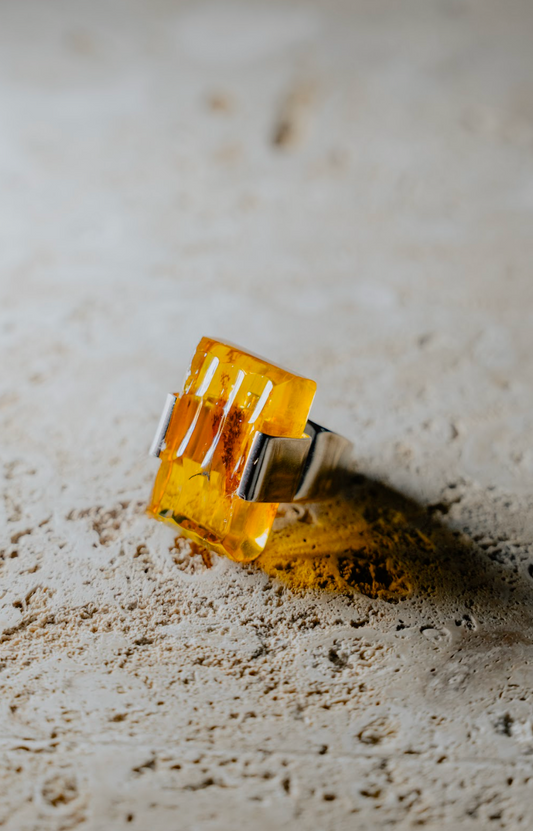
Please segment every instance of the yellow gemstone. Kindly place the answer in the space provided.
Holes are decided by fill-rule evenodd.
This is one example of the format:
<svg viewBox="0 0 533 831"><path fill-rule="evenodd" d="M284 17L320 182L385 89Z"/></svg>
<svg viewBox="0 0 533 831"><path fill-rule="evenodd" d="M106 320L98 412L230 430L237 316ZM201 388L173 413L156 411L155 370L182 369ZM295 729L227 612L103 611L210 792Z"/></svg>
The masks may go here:
<svg viewBox="0 0 533 831"><path fill-rule="evenodd" d="M249 561L258 556L265 547L278 506L272 503L254 503L245 501L236 494L253 439L257 431L279 437L302 438L316 387L315 382L288 372L240 349L208 338L203 338L197 348L181 394L174 407L148 512L156 518L178 526L189 537L237 561Z"/></svg>

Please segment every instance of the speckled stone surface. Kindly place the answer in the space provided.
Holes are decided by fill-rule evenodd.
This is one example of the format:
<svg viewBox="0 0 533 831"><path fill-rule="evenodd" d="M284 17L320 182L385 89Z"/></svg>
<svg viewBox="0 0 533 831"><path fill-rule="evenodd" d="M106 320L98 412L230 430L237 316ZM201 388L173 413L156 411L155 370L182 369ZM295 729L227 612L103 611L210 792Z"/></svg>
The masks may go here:
<svg viewBox="0 0 533 831"><path fill-rule="evenodd" d="M407 0L403 2L231 2L4 0L0 8L0 552L0 826L11 831L130 829L145 831L252 829L530 829L533 782L533 389L533 52L533 5L527 0ZM346 513L363 505L365 547L350 543L349 591L292 590L283 574L214 558L211 568L171 531L143 514L158 463L145 455L167 391L179 386L192 350L202 334L230 339L319 382L313 417L354 439L361 476ZM316 506L303 516L286 509L276 533L291 525L327 536L327 523ZM384 558L390 525L410 529ZM373 545L379 568L371 579L365 561Z"/></svg>

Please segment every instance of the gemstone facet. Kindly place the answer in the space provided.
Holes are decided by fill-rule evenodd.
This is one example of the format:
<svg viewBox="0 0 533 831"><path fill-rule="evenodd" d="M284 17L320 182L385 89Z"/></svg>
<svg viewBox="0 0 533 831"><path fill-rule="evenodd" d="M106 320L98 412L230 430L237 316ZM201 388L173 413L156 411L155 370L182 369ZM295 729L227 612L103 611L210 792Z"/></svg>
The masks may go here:
<svg viewBox="0 0 533 831"><path fill-rule="evenodd" d="M302 438L316 387L315 382L288 372L238 348L204 337L197 348L181 394L177 395L166 433L166 447L160 451L161 464L156 479L148 512L156 518L178 526L185 535L234 560L249 561L258 556L265 547L278 504L246 502L238 496L237 491L252 441L257 432L279 437Z"/></svg>

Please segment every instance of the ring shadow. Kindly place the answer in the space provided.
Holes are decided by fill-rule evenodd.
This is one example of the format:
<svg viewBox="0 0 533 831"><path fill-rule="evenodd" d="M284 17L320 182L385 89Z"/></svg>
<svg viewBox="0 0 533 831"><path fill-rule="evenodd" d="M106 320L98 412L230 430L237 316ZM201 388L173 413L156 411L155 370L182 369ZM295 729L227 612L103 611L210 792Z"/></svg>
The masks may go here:
<svg viewBox="0 0 533 831"><path fill-rule="evenodd" d="M270 576L280 580L296 591L317 590L349 596L357 593L395 603L411 597L426 597L438 602L446 600L461 601L468 607L481 599L485 608L497 603L500 607L507 589L502 573L484 552L462 533L446 526L439 518L449 510L449 504L442 503L428 507L379 482L360 475L352 475L343 489L334 496L319 502L281 505L267 546L254 565Z"/></svg>

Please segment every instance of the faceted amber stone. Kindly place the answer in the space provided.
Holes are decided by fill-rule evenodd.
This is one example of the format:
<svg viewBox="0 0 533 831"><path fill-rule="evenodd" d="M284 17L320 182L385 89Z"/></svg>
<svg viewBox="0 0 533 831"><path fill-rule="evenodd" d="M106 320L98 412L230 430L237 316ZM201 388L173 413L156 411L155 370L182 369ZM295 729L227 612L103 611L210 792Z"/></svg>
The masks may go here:
<svg viewBox="0 0 533 831"><path fill-rule="evenodd" d="M237 561L250 561L259 555L265 546L277 510L278 504L246 502L236 494L253 438L258 431L277 437L302 437L316 388L315 382L290 373L240 349L203 337L196 351L181 394L174 407L148 512L156 518L178 526L189 537Z"/></svg>

